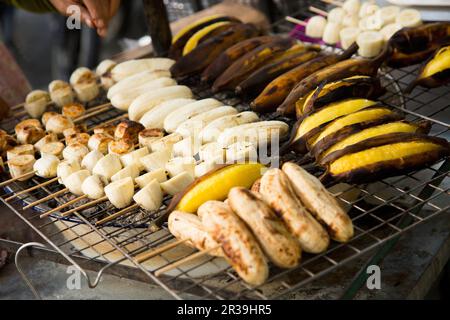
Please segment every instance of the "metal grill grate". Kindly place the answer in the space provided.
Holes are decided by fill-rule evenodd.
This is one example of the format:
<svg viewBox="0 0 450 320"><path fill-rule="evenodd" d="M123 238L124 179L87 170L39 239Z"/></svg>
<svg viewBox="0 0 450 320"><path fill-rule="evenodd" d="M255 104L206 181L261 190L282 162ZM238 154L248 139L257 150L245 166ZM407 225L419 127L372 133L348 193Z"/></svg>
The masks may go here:
<svg viewBox="0 0 450 320"><path fill-rule="evenodd" d="M160 254L140 264L136 259L141 253L150 251L173 240L165 225L160 231L151 228L151 222L164 212L164 206L157 212L150 214L141 209L130 210L127 214L104 225L96 226L96 221L118 211L105 201L91 208L76 211L68 217L61 217L59 213L45 219L38 218L41 213L74 198L69 194L57 194L63 187L56 182L32 191L6 203L56 251L63 255L69 262L84 270L72 257L83 255L89 260L102 262L106 265L97 275L118 264L131 266L177 298L188 298L194 295L201 298L216 299L258 299L281 298L310 282L350 262L395 237L441 213L449 211L450 163L448 159L430 167L404 175L365 185L342 185L331 189L349 211L355 227L355 237L347 244L332 243L327 251L318 255L304 254L301 264L296 269L284 270L271 266L270 277L264 285L254 288L244 283L228 265L219 259L208 256L179 267L160 277L153 275L156 270L191 254L195 250L180 246ZM401 91L417 73L418 66L396 70L383 69L380 73L388 91L380 100L386 104L405 113L409 121L430 120L433 124L431 135L449 138L450 111L450 86L430 90L417 87L410 96L402 96ZM46 181L40 178L34 178L26 182L14 182L5 189L7 193L2 196L3 201L12 194ZM116 109L88 119L89 127L117 118L121 114ZM238 98L224 94L217 94L216 98L241 110L248 110L248 104ZM198 98L213 96L206 87L199 86L198 78L185 80ZM47 196L52 197L31 210L21 211L22 205ZM21 118L11 118L0 125L9 131ZM290 25L281 23L277 27L290 31ZM84 273L93 288L97 284ZM265 117L272 118L277 116L272 114ZM73 210L73 206L62 211ZM81 200L76 207L83 205ZM164 199L166 204L171 199Z"/></svg>

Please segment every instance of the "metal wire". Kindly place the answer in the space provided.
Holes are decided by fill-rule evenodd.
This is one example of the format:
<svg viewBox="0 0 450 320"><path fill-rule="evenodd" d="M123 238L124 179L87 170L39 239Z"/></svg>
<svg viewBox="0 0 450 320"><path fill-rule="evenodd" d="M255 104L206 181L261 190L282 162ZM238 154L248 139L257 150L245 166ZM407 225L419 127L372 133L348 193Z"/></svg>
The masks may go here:
<svg viewBox="0 0 450 320"><path fill-rule="evenodd" d="M355 237L346 244L332 243L326 252L316 255L305 254L300 265L294 269L284 270L271 266L269 279L265 284L255 288L244 283L231 268L218 258L206 257L187 266L178 267L170 274L157 278L153 272L190 254L194 251L186 247L170 250L139 264L136 259L139 255L174 240L164 224L160 231L149 228L152 221L164 213L166 205L156 212L147 212L142 209L134 209L123 216L101 226L96 226L95 222L118 211L106 201L91 208L77 211L65 219L56 214L44 220L39 219L39 214L75 198L68 193L58 195L42 203L32 210L25 211L19 210L23 205L52 194L64 188L60 184L54 183L25 194L7 203L14 211L49 243L51 247L66 257L85 255L89 260L105 262L105 267L98 273L95 282L89 282L92 287L97 284L103 271L119 263L130 265L178 299L194 296L209 299L260 299L281 298L316 279L329 273L430 219L449 210L450 179L448 168L448 159L432 166L400 176L365 185L343 185L334 193L348 211L355 228ZM418 72L418 65L397 70L381 69L382 80L388 91L380 100L385 104L404 113L407 120L414 121L429 120L433 125L430 135L450 138L449 86L436 89L417 88L408 96L403 96L401 92ZM214 97L241 110L248 110L248 102L229 94L212 94L207 86L198 85L198 79L192 78L185 81L192 89L197 98ZM2 199L46 180L36 177L26 182L13 182L6 189ZM90 128L117 117L121 113L114 109L86 120ZM1 127L10 132L22 118L12 118L1 123ZM278 23L278 29L290 29L290 24ZM271 119L277 116L272 114L263 116ZM166 197L165 205L171 200Z"/></svg>

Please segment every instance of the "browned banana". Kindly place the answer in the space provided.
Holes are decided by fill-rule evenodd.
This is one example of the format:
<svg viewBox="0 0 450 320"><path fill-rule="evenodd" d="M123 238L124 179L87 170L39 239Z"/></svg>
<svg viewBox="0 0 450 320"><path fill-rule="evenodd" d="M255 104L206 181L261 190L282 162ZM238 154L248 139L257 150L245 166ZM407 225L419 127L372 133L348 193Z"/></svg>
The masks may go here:
<svg viewBox="0 0 450 320"><path fill-rule="evenodd" d="M219 15L209 16L203 19L201 19L183 29L177 34L173 37L172 44L169 50L168 57L174 60L178 60L182 55L183 49L186 43L195 33L208 26L215 23L224 21L228 21L239 22L239 20L233 17Z"/></svg>
<svg viewBox="0 0 450 320"><path fill-rule="evenodd" d="M295 106L297 101L305 96L325 81L333 81L357 75L367 75L371 76L376 75L378 69L385 57L385 53L383 53L374 59L368 59L356 58L348 59L322 69L312 74L304 79L293 89L285 100L277 109L277 111L286 116L295 116Z"/></svg>
<svg viewBox="0 0 450 320"><path fill-rule="evenodd" d="M245 54L249 52L259 46L272 41L280 37L278 36L263 36L259 37L256 37L242 41L232 46L219 55L203 72L201 78L202 81L207 82L214 81L218 77L234 62Z"/></svg>
<svg viewBox="0 0 450 320"><path fill-rule="evenodd" d="M312 60L302 64L276 78L266 86L264 90L260 93L258 97L251 102L251 106L254 111L261 112L270 112L275 111L278 106L282 103L292 90L301 80L315 72L330 65L334 64L342 60L347 59L356 52L357 46L353 45L340 55L335 54L327 55L320 55Z"/></svg>
<svg viewBox="0 0 450 320"><path fill-rule="evenodd" d="M236 88L236 94L243 94L247 95L260 93L263 88L275 78L284 73L318 56L319 52L318 47L312 45L311 47L305 48L306 52L294 53L283 58L260 68L254 72L246 79L239 84Z"/></svg>
<svg viewBox="0 0 450 320"><path fill-rule="evenodd" d="M217 92L223 90L234 90L237 85L253 72L261 66L284 52L295 44L296 40L288 38L281 38L260 46L246 54L236 61L219 77L215 81L212 87L212 92Z"/></svg>
<svg viewBox="0 0 450 320"><path fill-rule="evenodd" d="M182 57L174 64L170 70L174 77L182 77L198 73L205 69L209 64L225 50L231 46L245 39L256 36L259 32L253 24L233 24L224 32L212 38L205 41L200 44L188 54Z"/></svg>

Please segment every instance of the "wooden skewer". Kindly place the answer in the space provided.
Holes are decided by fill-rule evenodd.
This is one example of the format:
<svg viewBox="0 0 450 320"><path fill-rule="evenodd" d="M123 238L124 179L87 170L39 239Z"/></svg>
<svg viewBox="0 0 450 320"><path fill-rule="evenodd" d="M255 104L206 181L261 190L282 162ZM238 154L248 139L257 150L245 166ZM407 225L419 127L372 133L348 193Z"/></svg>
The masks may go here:
<svg viewBox="0 0 450 320"><path fill-rule="evenodd" d="M79 117L74 119L74 123L79 122L94 116L103 112L110 108L111 104L109 103L96 107L89 110L90 112L92 109L96 109L93 112L87 113ZM102 108L99 108L100 107Z"/></svg>
<svg viewBox="0 0 450 320"><path fill-rule="evenodd" d="M39 188L43 187L52 183L58 180L58 176L54 178L47 181L32 187L24 190L13 195L5 199L5 201L9 201L21 195L29 192Z"/></svg>
<svg viewBox="0 0 450 320"><path fill-rule="evenodd" d="M343 6L343 2L334 0L320 0L325 3L334 5L342 7L340 6Z"/></svg>
<svg viewBox="0 0 450 320"><path fill-rule="evenodd" d="M96 128L108 125L109 124L121 119L124 118L128 117L128 113L117 116L117 117L114 118L104 122L100 125L97 125L89 129L88 132L94 130Z"/></svg>
<svg viewBox="0 0 450 320"><path fill-rule="evenodd" d="M309 6L309 10L312 12L323 16L326 17L328 16L328 12L325 11L314 7L313 6Z"/></svg>
<svg viewBox="0 0 450 320"><path fill-rule="evenodd" d="M44 202L55 197L65 193L69 191L68 187L47 196L41 199L35 201L31 203L24 207L23 206L23 210L25 210L32 207Z"/></svg>
<svg viewBox="0 0 450 320"><path fill-rule="evenodd" d="M9 109L12 111L19 109L22 107L24 107L25 103L26 102L23 102L21 103L13 106Z"/></svg>
<svg viewBox="0 0 450 320"><path fill-rule="evenodd" d="M79 201L80 200L87 198L87 195L82 195L65 203L55 208L40 215L40 218L43 218L48 216L55 212L59 211L64 208L73 204Z"/></svg>
<svg viewBox="0 0 450 320"><path fill-rule="evenodd" d="M141 263L161 253L169 250L183 243L188 241L188 239L183 239L185 240L178 240L176 241L149 251L142 253L136 257L136 261L137 263Z"/></svg>
<svg viewBox="0 0 450 320"><path fill-rule="evenodd" d="M159 277L160 275L169 271L181 265L200 257L205 255L221 247L221 245L217 245L217 246L211 248L203 251L200 251L180 260L166 266L160 269L155 272L155 276Z"/></svg>
<svg viewBox="0 0 450 320"><path fill-rule="evenodd" d="M293 23L296 24L303 26L306 26L307 24L307 23L303 21L290 16L286 16L285 19L285 20Z"/></svg>
<svg viewBox="0 0 450 320"><path fill-rule="evenodd" d="M95 223L97 225L101 225L123 215L128 212L140 206L137 204L133 204L111 215L100 220Z"/></svg>
<svg viewBox="0 0 450 320"><path fill-rule="evenodd" d="M31 171L29 172L16 177L12 178L1 183L0 182L0 187L2 187L11 183L18 180L26 177L30 175L34 175L36 171Z"/></svg>
<svg viewBox="0 0 450 320"><path fill-rule="evenodd" d="M106 201L108 199L105 195L104 197L97 199L83 205L79 206L75 208L62 213L61 214L62 217L66 217L77 211L80 211L90 207L96 204Z"/></svg>

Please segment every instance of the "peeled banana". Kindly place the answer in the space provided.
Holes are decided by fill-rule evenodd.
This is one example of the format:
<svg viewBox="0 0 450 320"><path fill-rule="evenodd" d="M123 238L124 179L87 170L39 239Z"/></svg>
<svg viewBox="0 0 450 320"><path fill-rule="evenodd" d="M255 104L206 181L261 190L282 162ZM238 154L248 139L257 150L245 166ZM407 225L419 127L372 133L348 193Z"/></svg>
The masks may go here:
<svg viewBox="0 0 450 320"><path fill-rule="evenodd" d="M138 138L139 146L141 147L145 147L149 148L152 142L153 142L164 136L164 132L163 129L159 128L149 128L143 130L139 132Z"/></svg>
<svg viewBox="0 0 450 320"><path fill-rule="evenodd" d="M162 150L154 152L153 152L141 158L140 157L140 162L143 167L144 167L146 171L151 172L165 167L170 158L171 154L170 149L164 149L166 150Z"/></svg>
<svg viewBox="0 0 450 320"><path fill-rule="evenodd" d="M67 146L64 149L62 153L64 159L70 161L72 161L81 162L84 157L89 153L89 149L84 145L79 143L74 143L74 144Z"/></svg>
<svg viewBox="0 0 450 320"><path fill-rule="evenodd" d="M115 181L120 180L124 178L131 177L133 180L133 182L135 178L139 176L140 171L138 165L136 164L132 164L130 165L125 167L117 172L111 177L111 181Z"/></svg>
<svg viewBox="0 0 450 320"><path fill-rule="evenodd" d="M196 162L195 158L191 157L176 157L171 159L166 163L165 168L170 178L171 177L172 178L176 176L181 173L185 172L194 177L194 170L196 163Z"/></svg>
<svg viewBox="0 0 450 320"><path fill-rule="evenodd" d="M79 163L75 161L71 161L63 160L58 164L57 169L56 171L59 183L60 183L64 184L64 179L71 175L73 173L77 171L81 170L80 164Z"/></svg>
<svg viewBox="0 0 450 320"><path fill-rule="evenodd" d="M174 60L166 58L146 58L148 59L129 60L118 64L111 70L112 78L116 83L124 79L144 71L169 70L175 62Z"/></svg>
<svg viewBox="0 0 450 320"><path fill-rule="evenodd" d="M161 207L163 198L163 194L161 189L160 184L156 179L155 178L133 196L133 200L140 206L146 210L153 211L157 210Z"/></svg>
<svg viewBox="0 0 450 320"><path fill-rule="evenodd" d="M102 153L99 151L94 149L84 156L81 162L81 167L86 169L92 172L96 164L100 159L104 157L103 153Z"/></svg>
<svg viewBox="0 0 450 320"><path fill-rule="evenodd" d="M115 174L120 170L122 169L122 164L118 155L108 154L107 155L97 161L92 171L93 174L95 174L99 175L103 177L107 180L111 180L111 177Z"/></svg>
<svg viewBox="0 0 450 320"><path fill-rule="evenodd" d="M408 8L410 9L405 9L401 11L400 12L396 17L396 18L395 22L403 27L416 27L422 24L422 21L420 11L419 11L415 9Z"/></svg>
<svg viewBox="0 0 450 320"><path fill-rule="evenodd" d="M33 166L33 170L34 170L36 175L45 178L51 178L56 177L57 169L58 165L60 162L59 158L55 156L51 155L43 155L40 159L36 160L36 161Z"/></svg>
<svg viewBox="0 0 450 320"><path fill-rule="evenodd" d="M305 30L305 34L309 37L314 38L318 38L318 39L322 38L325 28L327 21L327 19L322 16L318 15L311 17L307 22L307 24Z"/></svg>
<svg viewBox="0 0 450 320"><path fill-rule="evenodd" d="M49 91L51 99L57 106L61 108L65 105L73 102L74 100L74 94L72 90L72 87L67 83L61 80L53 80L49 85Z"/></svg>
<svg viewBox="0 0 450 320"><path fill-rule="evenodd" d="M18 181L25 181L29 179L34 176L33 167L36 160L35 159L33 155L25 154L27 155L20 155L15 157L8 161L8 165L10 172L12 178L17 178L15 177L21 176L29 172L31 174L24 176L25 177L19 179Z"/></svg>
<svg viewBox="0 0 450 320"><path fill-rule="evenodd" d="M124 208L131 204L134 194L134 184L132 179L129 177L116 181L112 182L105 187L104 190L106 196L113 206L119 209Z"/></svg>
<svg viewBox="0 0 450 320"><path fill-rule="evenodd" d="M76 171L65 178L63 180L64 185L68 188L71 193L75 195L80 196L84 194L82 190L82 185L85 179L89 177L91 175L89 171L85 169L81 170Z"/></svg>
<svg viewBox="0 0 450 320"><path fill-rule="evenodd" d="M161 183L160 185L162 190L167 194L174 196L185 189L187 187L194 181L193 175L192 175L187 172L182 172L166 181Z"/></svg>
<svg viewBox="0 0 450 320"><path fill-rule="evenodd" d="M124 155L120 156L120 160L125 167L130 165L135 164L138 166L139 170L142 170L141 158L142 158L149 154L149 151L147 147L143 147L143 148L138 149Z"/></svg>
<svg viewBox="0 0 450 320"><path fill-rule="evenodd" d="M384 38L380 32L376 31L364 31L359 34L356 41L359 47L358 52L360 56L369 58L374 57L381 53L383 49L384 42Z"/></svg>
<svg viewBox="0 0 450 320"><path fill-rule="evenodd" d="M135 178L135 181L138 186L142 189L143 188L151 182L151 181L156 180L160 183L167 181L167 174L164 168L160 168L146 173L140 176Z"/></svg>
<svg viewBox="0 0 450 320"><path fill-rule="evenodd" d="M152 152L164 150L171 150L175 144L183 140L183 136L180 134L175 132L173 133L168 135L161 138L157 139L150 144L149 148Z"/></svg>
<svg viewBox="0 0 450 320"><path fill-rule="evenodd" d="M32 118L39 118L45 111L47 107L47 106L50 102L51 101L50 96L46 91L40 90L35 90L31 92L26 96L24 108L27 112Z"/></svg>
<svg viewBox="0 0 450 320"><path fill-rule="evenodd" d="M136 74L120 81L115 84L108 90L107 94L107 98L111 100L111 98L121 92L129 90L135 88L162 77L169 78L171 75L169 71L165 70L157 70L153 71L143 71Z"/></svg>
<svg viewBox="0 0 450 320"><path fill-rule="evenodd" d="M86 178L83 182L81 186L81 187L83 194L87 195L89 199L99 199L105 195L104 190L104 189L108 183L108 182L104 177L97 175L94 174Z"/></svg>
<svg viewBox="0 0 450 320"><path fill-rule="evenodd" d="M103 88L107 90L113 86L115 82L114 81L111 76L111 70L118 64L114 61L109 59L105 59L107 60L103 60L97 67L96 70L96 74L99 78L100 76L100 81L103 87Z"/></svg>
<svg viewBox="0 0 450 320"><path fill-rule="evenodd" d="M179 99L174 99L162 102L149 111L144 114L140 120L140 123L144 125L147 128L157 128L164 129L164 120L170 113L183 107L188 104L195 102L195 100L186 98L177 98Z"/></svg>

